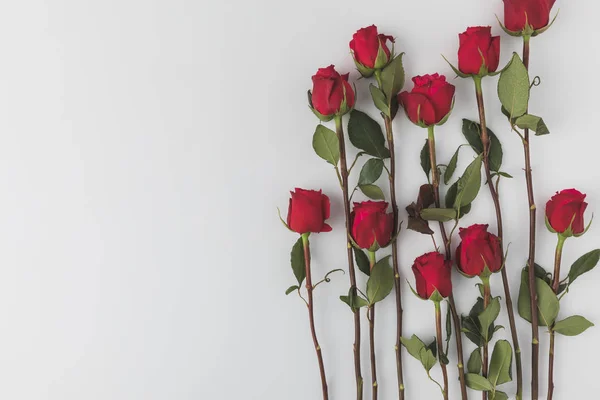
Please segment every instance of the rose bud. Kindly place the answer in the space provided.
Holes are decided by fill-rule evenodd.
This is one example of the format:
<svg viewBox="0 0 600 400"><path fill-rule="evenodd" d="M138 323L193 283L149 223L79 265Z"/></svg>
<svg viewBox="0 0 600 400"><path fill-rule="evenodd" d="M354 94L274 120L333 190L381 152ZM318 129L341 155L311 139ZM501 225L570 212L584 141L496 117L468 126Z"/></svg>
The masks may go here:
<svg viewBox="0 0 600 400"><path fill-rule="evenodd" d="M354 203L354 207L350 217L351 231L352 237L354 241L360 248L375 251L381 247L387 246L390 242L393 229L394 217L392 213L386 213L388 203L383 201L376 202L370 201L359 203Z"/></svg>
<svg viewBox="0 0 600 400"><path fill-rule="evenodd" d="M463 74L483 76L496 71L499 65L500 47L500 36L491 36L491 27L470 27L464 32L459 35L459 46L458 57L459 69Z"/></svg>
<svg viewBox="0 0 600 400"><path fill-rule="evenodd" d="M455 86L447 82L445 76L436 73L432 75L417 76L412 79L414 83L414 87L411 92L404 91L398 95L398 101L404 108L409 119L414 123L421 126L429 126L439 124L445 122L446 118L450 114L453 104L455 90Z"/></svg>
<svg viewBox="0 0 600 400"><path fill-rule="evenodd" d="M460 228L459 233L462 240L456 251L456 260L457 266L460 272L469 277L480 276L485 272L492 273L499 271L502 267L502 252L500 244L500 239L487 231L488 225L475 224L467 228Z"/></svg>
<svg viewBox="0 0 600 400"><path fill-rule="evenodd" d="M349 74L341 75L336 71L333 64L326 68L320 68L316 74L312 77L313 85L313 89L309 96L311 109L323 120L329 120L336 116L340 116L345 114L352 109L355 103L355 94L353 88L348 82Z"/></svg>
<svg viewBox="0 0 600 400"><path fill-rule="evenodd" d="M546 203L546 222L549 229L554 232L567 236L579 236L584 233L586 229L584 225L584 213L587 207L585 200L586 195L575 189L567 189L557 193Z"/></svg>
<svg viewBox="0 0 600 400"><path fill-rule="evenodd" d="M373 25L368 27L359 29L354 35L349 44L354 60L358 68L362 75L367 77L372 75L375 69L381 69L388 64L392 56L391 52L387 45L387 41L394 42L394 37L382 34L378 34L377 26Z"/></svg>
<svg viewBox="0 0 600 400"><path fill-rule="evenodd" d="M419 297L423 299L430 299L436 290L444 299L452 294L451 269L451 260L445 260L443 255L438 252L430 252L418 257L414 262L412 269L415 276L416 284L416 291Z"/></svg>
<svg viewBox="0 0 600 400"><path fill-rule="evenodd" d="M324 195L321 191L307 190L296 188L295 192L291 192L287 220L287 224L290 229L300 234L311 233L328 232L333 229L324 221L330 217L330 202L328 196Z"/></svg>
<svg viewBox="0 0 600 400"><path fill-rule="evenodd" d="M527 30L537 30L547 27L550 21L550 12L556 0L503 0L504 4L504 24L506 29L513 32L521 32Z"/></svg>

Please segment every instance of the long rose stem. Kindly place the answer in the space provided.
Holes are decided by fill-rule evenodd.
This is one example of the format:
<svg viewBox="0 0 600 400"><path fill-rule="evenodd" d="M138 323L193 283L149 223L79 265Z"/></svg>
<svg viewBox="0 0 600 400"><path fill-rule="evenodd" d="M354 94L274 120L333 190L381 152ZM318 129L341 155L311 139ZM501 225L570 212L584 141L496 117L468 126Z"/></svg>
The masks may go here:
<svg viewBox="0 0 600 400"><path fill-rule="evenodd" d="M462 399L467 400L468 396L466 386L464 366L461 324L460 318L458 314L453 295L452 293L448 298L453 322L455 330L455 334L457 350L458 365L457 365L461 390ZM434 195L434 200L436 207L440 207L439 182L439 175L437 167L435 143L434 126L428 127L428 140L430 159L432 178L432 183ZM450 243L443 222L439 222L439 226L445 249L445 256L447 260L451 260L451 252Z"/></svg>
<svg viewBox="0 0 600 400"><path fill-rule="evenodd" d="M502 264L505 264L503 245L503 226L502 215L498 193L492 181L489 159L490 142L487 127L484 101L481 82L481 78L474 77L481 130L481 136L483 147L483 155L484 167L490 193L495 207L497 226L497 235L500 240L501 250ZM516 400L522 400L522 395L523 379L521 353L516 326L514 310L506 268L504 267L501 272L506 304L514 349L517 374L517 389Z"/></svg>
<svg viewBox="0 0 600 400"><path fill-rule="evenodd" d="M529 130L525 128L524 133L523 142L525 161L525 171L529 209L529 244L528 267L528 275L531 315L532 339L532 361L531 400L538 400L539 386L539 338L537 296L535 277L536 221L536 209L533 186L533 181L531 165L530 146L530 137ZM524 35L523 50L523 62L526 68L529 69L530 43L530 37Z"/></svg>
<svg viewBox="0 0 600 400"><path fill-rule="evenodd" d="M488 374L489 352L487 341L483 346L483 352L482 375L483 377L487 378ZM489 278L483 278L483 282L484 294L483 298L484 304L484 310L487 308L490 302L491 293L490 292L490 287ZM482 395L482 400L487 400L487 392L483 390Z"/></svg>
<svg viewBox="0 0 600 400"><path fill-rule="evenodd" d="M552 400L554 391L554 369L555 347L555 337L554 324L550 329L549 363L548 376L548 389L547 400ZM563 247L566 237L559 235L555 253L554 273L552 285L552 288L555 294L558 294L560 283L560 271Z"/></svg>
<svg viewBox="0 0 600 400"><path fill-rule="evenodd" d="M346 157L344 134L341 117L336 117L335 120L337 137L339 142L340 164L340 172L342 180L342 187L344 206L346 230L346 236L347 254L351 291L354 297L357 295L357 288L352 246L349 240L350 234L350 205L349 198L348 173ZM356 389L356 400L363 400L363 380L361 372L361 332L360 313L358 309L354 313L354 342L353 347Z"/></svg>
<svg viewBox="0 0 600 400"><path fill-rule="evenodd" d="M446 365L442 360L443 349L442 326L442 320L441 313L440 302L436 301L435 306L436 330L438 359L440 360L440 365L442 370L443 378L443 396L444 400L448 400L449 396L448 391L448 377Z"/></svg>
<svg viewBox="0 0 600 400"><path fill-rule="evenodd" d="M371 365L372 389L372 400L377 400L378 396L378 388L376 366L376 360L375 337L375 303L368 308L369 318L368 317L369 323L370 359ZM369 251L370 269L371 271L375 265L376 261L376 257L375 252Z"/></svg>
<svg viewBox="0 0 600 400"><path fill-rule="evenodd" d="M311 267L310 246L308 236L310 234L303 234L302 239L304 252L306 275L307 303L311 333L318 361L322 386L322 392L323 400L328 400L328 389L323 359L321 349L316 334L314 317L313 294L314 287L312 283Z"/></svg>

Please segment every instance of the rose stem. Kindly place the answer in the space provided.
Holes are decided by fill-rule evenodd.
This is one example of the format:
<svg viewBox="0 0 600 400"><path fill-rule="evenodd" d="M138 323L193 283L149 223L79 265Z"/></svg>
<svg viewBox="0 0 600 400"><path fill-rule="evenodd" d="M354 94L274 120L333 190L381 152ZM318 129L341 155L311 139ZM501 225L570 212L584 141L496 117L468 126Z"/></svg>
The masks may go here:
<svg viewBox="0 0 600 400"><path fill-rule="evenodd" d="M375 304L373 304L368 308L369 317L368 315L370 331L370 358L371 364L372 386L372 400L377 400L378 396L378 388L376 368L375 340ZM372 270L375 265L376 261L376 256L375 252L369 251L370 269Z"/></svg>
<svg viewBox="0 0 600 400"><path fill-rule="evenodd" d="M438 353L438 357L442 371L444 388L443 393L444 400L448 400L448 377L446 364L442 360L443 349L442 326L441 307L439 301L435 301L436 332L437 340Z"/></svg>
<svg viewBox="0 0 600 400"><path fill-rule="evenodd" d="M531 400L538 400L539 358L539 338L538 319L537 296L535 280L536 216L536 208L533 187L533 181L531 165L529 134L529 129L524 129L523 143L525 160L525 171L529 209L529 244L528 267L528 276L530 300L532 335L532 372L531 391L532 395ZM530 47L530 36L523 36L523 62L526 68L529 69Z"/></svg>
<svg viewBox="0 0 600 400"><path fill-rule="evenodd" d="M394 217L394 227L392 235L392 261L395 280L396 320L396 341L395 345L398 389L398 396L399 400L404 400L404 396L405 388L403 378L402 353L401 339L403 328L403 313L401 293L401 283L399 269L399 254L397 240L397 232L399 219L395 185L395 154L392 124L391 118L382 113L385 125L390 156L389 176L391 204ZM379 70L376 70L375 75L381 90L382 86Z"/></svg>
<svg viewBox="0 0 600 400"><path fill-rule="evenodd" d="M309 238L309 234L307 233L302 234L302 239L304 252L306 276L307 302L311 332L317 356L321 379L323 400L328 400L328 390L323 359L321 349L316 334L314 317L313 296L313 292L314 288L312 282L310 249Z"/></svg>
<svg viewBox="0 0 600 400"><path fill-rule="evenodd" d="M503 227L502 216L498 192L492 182L491 172L489 158L490 141L487 129L485 109L481 81L481 77L474 77L481 130L481 137L483 148L483 155L484 167L491 196L495 207L497 226L497 235L500 240L502 263L504 266L503 233ZM514 311L506 268L502 268L501 273L508 315L515 355L515 360L517 372L517 389L516 400L522 400L522 395L523 377L522 370L521 353L516 326Z"/></svg>
<svg viewBox="0 0 600 400"><path fill-rule="evenodd" d="M483 286L484 292L483 300L484 306L484 310L487 308L490 302L491 293L490 292L490 284L489 277L482 277ZM483 377L487 378L488 372L488 361L489 357L488 350L489 352L488 346L487 339L483 346L483 352L482 375ZM483 390L482 395L482 400L487 400L487 392Z"/></svg>
<svg viewBox="0 0 600 400"><path fill-rule="evenodd" d="M339 143L340 165L344 206L346 230L346 237L347 255L351 288L350 289L353 296L357 295L356 277L353 259L353 253L352 246L349 240L350 234L350 208L348 182L348 173L346 157L344 134L342 123L342 118L339 116L335 118L336 131ZM357 400L363 400L363 380L361 372L361 352L360 354L361 338L360 313L358 309L354 311L354 342L353 346L356 388L356 396Z"/></svg>
<svg viewBox="0 0 600 400"><path fill-rule="evenodd" d="M547 400L552 400L554 391L554 372L555 338L554 323L550 330L549 364L548 375L548 391ZM552 285L553 292L558 295L560 279L560 271L563 247L566 237L559 235L555 253L554 275Z"/></svg>
<svg viewBox="0 0 600 400"><path fill-rule="evenodd" d="M458 368L462 399L467 400L468 398L465 380L462 339L461 324L452 293L448 298L455 331L458 363L457 368ZM434 199L436 207L440 207L439 182L439 176L437 167L436 156L434 126L428 126L428 141L431 167L433 191L434 193ZM445 251L445 256L447 260L451 260L451 252L450 243L443 222L439 222L441 235L444 243Z"/></svg>

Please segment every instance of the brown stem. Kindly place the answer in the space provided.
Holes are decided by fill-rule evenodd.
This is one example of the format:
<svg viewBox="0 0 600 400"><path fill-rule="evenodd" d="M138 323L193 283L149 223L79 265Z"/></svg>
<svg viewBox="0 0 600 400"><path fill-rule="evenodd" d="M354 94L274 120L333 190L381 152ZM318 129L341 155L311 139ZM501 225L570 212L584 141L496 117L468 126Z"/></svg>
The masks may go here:
<svg viewBox="0 0 600 400"><path fill-rule="evenodd" d="M454 299L453 294L448 297L454 327L457 350L458 365L457 365L461 390L462 399L467 400L468 396L466 386L464 366L461 323ZM428 128L428 140L430 159L432 178L432 183L434 195L434 200L436 207L440 207L439 182L439 175L437 167L435 144L434 127L432 126ZM447 260L451 260L451 245L446 232L443 222L439 222L440 232L444 243L445 251L445 256Z"/></svg>
<svg viewBox="0 0 600 400"><path fill-rule="evenodd" d="M482 372L482 376L487 378L488 374L489 352L487 341L483 346L483 355ZM484 294L483 298L484 302L484 310L489 306L490 300L491 295L490 290L489 278L484 278L483 282ZM487 400L487 392L483 390L482 395L482 400Z"/></svg>
<svg viewBox="0 0 600 400"><path fill-rule="evenodd" d="M443 349L442 326L442 319L441 315L440 302L435 302L436 333L437 341L437 347L438 357L442 371L443 377L443 396L444 400L448 400L448 377L446 365L442 360Z"/></svg>
<svg viewBox="0 0 600 400"><path fill-rule="evenodd" d="M341 117L335 117L336 131L339 143L340 163L340 171L342 182L342 187L346 229L347 256L351 289L353 296L357 295L356 275L354 266L352 245L349 240L350 234L350 210L348 178L348 173L346 157L344 134ZM361 353L360 349L361 343L361 334L360 313L358 309L354 313L354 342L353 346L356 389L356 400L363 400L363 380L361 372Z"/></svg>
<svg viewBox="0 0 600 400"><path fill-rule="evenodd" d="M490 141L486 121L485 107L481 82L481 78L477 77L473 79L475 80L477 102L478 106L481 131L481 138L483 146L483 155L484 167L489 190L494 204L497 224L497 236L500 240L502 265L505 265L503 242L503 226L502 215L497 187L493 185L489 160ZM506 305L513 344L515 351L515 359L517 374L517 389L516 400L522 400L522 395L523 379L522 368L521 353L516 326L515 317L506 266L504 266L501 271L504 292Z"/></svg>
<svg viewBox="0 0 600 400"><path fill-rule="evenodd" d="M403 379L402 356L402 348L401 344L403 313L401 293L401 285L398 261L399 257L397 238L396 239L399 220L395 184L395 154L394 143L391 119L383 114L386 129L388 145L390 153L390 159L389 176L391 204L394 217L394 226L392 246L392 261L395 280L396 320L396 341L395 346L398 389L398 400L404 400L404 393L405 389Z"/></svg>
<svg viewBox="0 0 600 400"><path fill-rule="evenodd" d="M314 317L313 294L314 287L312 283L310 249L308 234L303 234L302 237L304 251L306 275L307 303L311 333L318 361L322 386L322 392L323 400L328 400L328 390L323 359L321 349L316 334Z"/></svg>
<svg viewBox="0 0 600 400"><path fill-rule="evenodd" d="M372 384L372 400L377 400L378 394L378 388L376 366L375 336L375 304L372 304L368 309L369 331L370 353L371 370ZM375 252L369 251L370 269L371 271L375 265L376 261L376 257Z"/></svg>
<svg viewBox="0 0 600 400"><path fill-rule="evenodd" d="M523 142L525 161L525 171L529 209L529 244L528 267L528 275L531 315L532 339L532 377L531 386L532 400L538 400L539 390L539 336L538 319L537 296L535 280L536 216L536 209L533 186L533 180L531 167L530 144L530 137L529 130L525 128L524 133ZM523 61L526 68L529 69L530 44L530 38L524 35L523 52Z"/></svg>
<svg viewBox="0 0 600 400"><path fill-rule="evenodd" d="M552 400L554 391L554 369L555 347L555 338L554 323L550 328L549 364L548 373L548 389L547 400ZM563 247L566 239L563 235L558 235L558 241L555 253L554 273L552 287L554 293L558 295L560 283L560 271Z"/></svg>

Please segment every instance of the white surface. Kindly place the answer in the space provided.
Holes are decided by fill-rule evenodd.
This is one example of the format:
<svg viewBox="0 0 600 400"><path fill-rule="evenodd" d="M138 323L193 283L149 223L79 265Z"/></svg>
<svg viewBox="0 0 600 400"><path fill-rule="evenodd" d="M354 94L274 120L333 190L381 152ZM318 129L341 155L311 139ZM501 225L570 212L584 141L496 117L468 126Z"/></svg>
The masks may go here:
<svg viewBox="0 0 600 400"><path fill-rule="evenodd" d="M113 0L97 1L3 1L0 17L0 133L1 226L0 231L0 398L19 400L193 399L312 400L319 398L319 382L303 304L296 298L282 293L294 280L287 261L295 236L282 229L275 208L287 209L288 191L295 186L323 189L332 199L332 232L313 237L314 275L345 266L342 208L333 170L313 154L310 140L317 122L306 106L306 93L316 68L332 64L356 77L347 44L356 29L374 23L397 39L397 50L406 51L407 75L438 71L453 76L440 53L455 62L459 33L469 25L490 24L500 33L493 13L502 14L501 1L456 0L386 1L232 1L226 2ZM557 2L563 8L555 27L532 43L532 73L542 77L542 85L533 90L532 112L543 115L554 134L533 140L533 161L537 202L540 207L558 189L574 186L589 194L590 212L598 212L600 189L597 183L598 131L594 120L598 107L597 5L587 2ZM508 130L494 93L495 79L485 79L489 124L501 138L505 151L504 169L516 177L501 184L506 236L511 243L508 267L516 300L520 267L526 258L527 212L520 142ZM334 400L353 399L351 313L336 297L348 290L347 276L335 276L333 283L319 288L316 298L318 328ZM577 338L557 338L557 399L587 398L597 386L596 364L600 334L597 327ZM423 178L417 158L425 133L401 116L396 121L400 206L412 201ZM394 399L393 299L379 306L377 335L381 400ZM463 139L460 132L461 117L477 117L471 81L457 80L457 103L452 119L438 131L439 161L446 162ZM600 280L597 270L579 281L563 303L562 316L580 313L600 323L594 296ZM413 297L404 283L406 333L433 338L433 307ZM439 399L437 388L427 381L420 364L405 356L408 399ZM400 238L402 272L408 277L413 258L432 248L429 239L407 231ZM584 238L568 241L564 256L565 271L575 258L600 244L600 227L596 224ZM464 223L493 222L492 204L485 189ZM538 262L551 266L555 240L539 220ZM465 313L476 296L475 281L457 280L459 307ZM520 40L502 36L502 65L519 46ZM518 321L524 361L529 365L529 326ZM373 113L364 81L358 81L358 107ZM541 392L545 393L547 338L542 334ZM455 369L450 367L453 398L457 398ZM458 167L464 169L470 158L464 150ZM365 339L363 374L368 382ZM500 293L500 280L493 280L494 292ZM526 366L526 393L530 377Z"/></svg>

